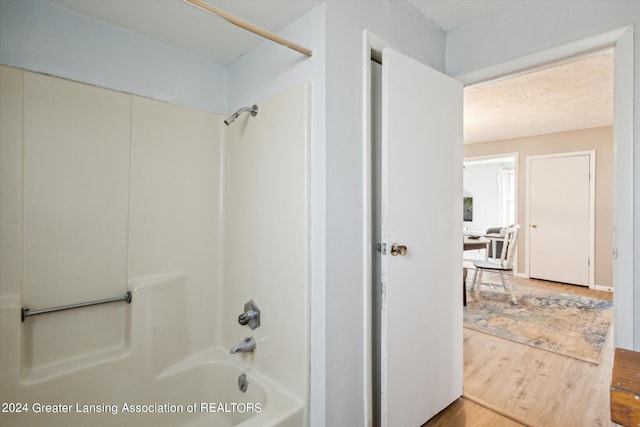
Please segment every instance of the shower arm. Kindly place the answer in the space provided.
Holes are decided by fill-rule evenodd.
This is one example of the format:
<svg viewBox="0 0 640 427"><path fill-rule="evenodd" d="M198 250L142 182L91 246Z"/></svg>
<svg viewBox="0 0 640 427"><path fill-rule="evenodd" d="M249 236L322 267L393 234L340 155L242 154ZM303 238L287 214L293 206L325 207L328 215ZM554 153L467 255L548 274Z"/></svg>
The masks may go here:
<svg viewBox="0 0 640 427"><path fill-rule="evenodd" d="M235 120L236 119L244 112L250 112L252 116L256 116L257 115L257 111L256 106L252 106L254 107L243 107L236 111L232 116Z"/></svg>
<svg viewBox="0 0 640 427"><path fill-rule="evenodd" d="M250 112L251 116L254 117L258 114L258 106L256 105L251 106L253 107L243 107L238 110L234 113L228 118L224 120L224 123L228 126L236 120L242 113L246 112Z"/></svg>

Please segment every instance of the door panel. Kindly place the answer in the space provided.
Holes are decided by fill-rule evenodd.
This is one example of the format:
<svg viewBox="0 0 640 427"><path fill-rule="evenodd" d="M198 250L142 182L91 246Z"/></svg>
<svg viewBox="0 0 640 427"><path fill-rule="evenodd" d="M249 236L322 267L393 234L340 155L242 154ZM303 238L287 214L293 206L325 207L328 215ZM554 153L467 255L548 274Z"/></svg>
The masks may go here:
<svg viewBox="0 0 640 427"><path fill-rule="evenodd" d="M386 243L387 251L382 259L381 372L381 426L419 426L462 395L462 306L461 269L462 247L462 85L455 80L411 59L386 48L383 55L382 101L382 241ZM391 256L392 243L398 243L407 247L406 256Z"/></svg>
<svg viewBox="0 0 640 427"><path fill-rule="evenodd" d="M530 221L529 277L585 286L589 286L590 222L590 158L588 154L583 155L530 159L529 217Z"/></svg>

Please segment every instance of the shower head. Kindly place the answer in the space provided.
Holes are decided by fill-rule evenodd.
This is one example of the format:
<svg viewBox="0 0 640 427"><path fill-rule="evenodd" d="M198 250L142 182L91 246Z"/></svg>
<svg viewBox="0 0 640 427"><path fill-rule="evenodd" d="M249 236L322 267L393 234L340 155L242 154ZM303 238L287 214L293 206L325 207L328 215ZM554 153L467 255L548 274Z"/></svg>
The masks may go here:
<svg viewBox="0 0 640 427"><path fill-rule="evenodd" d="M232 123L244 112L250 112L251 116L255 117L258 113L258 106L256 105L251 106L253 107L245 107L241 108L234 113L228 118L224 120L224 123L228 126Z"/></svg>

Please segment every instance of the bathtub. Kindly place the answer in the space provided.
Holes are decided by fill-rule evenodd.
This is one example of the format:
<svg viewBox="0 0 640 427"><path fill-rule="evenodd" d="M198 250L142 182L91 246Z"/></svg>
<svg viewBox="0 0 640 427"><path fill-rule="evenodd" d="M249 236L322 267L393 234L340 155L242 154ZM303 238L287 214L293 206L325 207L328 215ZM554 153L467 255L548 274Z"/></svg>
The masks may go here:
<svg viewBox="0 0 640 427"><path fill-rule="evenodd" d="M247 370L227 357L221 349L215 349L190 358L147 381L142 378L133 379L125 370L118 371L116 366L103 366L91 368L35 384L23 384L12 402L7 402L3 396L0 424L10 426L56 425L75 426L181 426L252 427L261 426L286 427L303 426L303 404L267 383L259 374ZM237 378L245 374L248 384L245 392L240 391Z"/></svg>
<svg viewBox="0 0 640 427"><path fill-rule="evenodd" d="M114 305L113 310L124 312L128 332L123 343L117 347L87 354L31 369L24 369L24 348L20 345L26 330L20 323L20 299L16 297L0 298L0 322L3 328L0 345L0 425L5 426L123 426L292 427L305 426L305 404L236 356L230 355L228 349L214 347L192 354L176 348L177 338L171 334L185 333L179 327L172 332L166 325L159 329L153 313L162 313L167 324L180 325L179 319L169 318L166 311L149 309L151 302L162 305L162 288L169 289L166 297L176 300L175 292L180 292L183 276L175 275L145 282L131 283L133 302L130 306ZM240 391L239 378L243 374L246 378L246 391ZM181 319L185 313L176 313ZM74 316L82 314L60 314Z"/></svg>

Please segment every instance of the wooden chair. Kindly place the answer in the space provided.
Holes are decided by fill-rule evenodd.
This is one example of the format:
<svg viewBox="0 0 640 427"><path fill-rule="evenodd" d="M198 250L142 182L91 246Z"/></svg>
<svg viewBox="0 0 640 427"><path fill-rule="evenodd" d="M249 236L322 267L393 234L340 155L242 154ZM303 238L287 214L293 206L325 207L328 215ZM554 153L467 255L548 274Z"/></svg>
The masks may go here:
<svg viewBox="0 0 640 427"><path fill-rule="evenodd" d="M484 270L498 272L500 276L501 282L505 292L510 293L512 304L517 304L517 300L514 293L512 285L505 278L503 273L513 271L513 259L516 253L517 237L520 226L516 224L507 228L505 235L504 242L499 263L484 261L476 261L473 263L476 269L472 289L477 300L479 296L481 284L481 275Z"/></svg>

